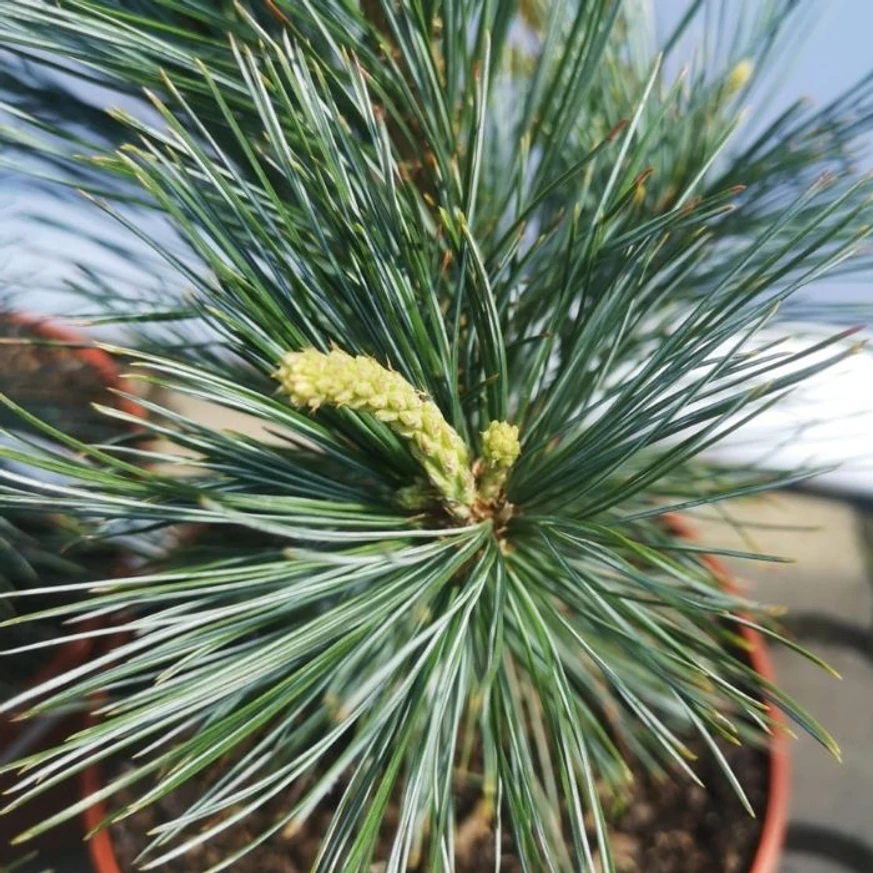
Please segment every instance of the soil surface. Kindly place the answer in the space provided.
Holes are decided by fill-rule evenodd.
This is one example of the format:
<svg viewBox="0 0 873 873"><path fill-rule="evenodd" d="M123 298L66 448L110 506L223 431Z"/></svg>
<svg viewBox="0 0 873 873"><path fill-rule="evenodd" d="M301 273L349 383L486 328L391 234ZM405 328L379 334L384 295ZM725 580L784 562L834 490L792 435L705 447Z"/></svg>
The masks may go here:
<svg viewBox="0 0 873 873"><path fill-rule="evenodd" d="M41 338L37 327L19 323L15 319L0 312L0 390L15 402L51 425L86 442L102 442L126 433L127 429L93 409L93 402L116 407L116 397L107 390L104 374L82 356L82 349L70 346L26 344L26 340L47 341ZM25 426L16 414L5 407L0 407L0 425L20 429Z"/></svg>
<svg viewBox="0 0 873 873"><path fill-rule="evenodd" d="M768 760L763 752L747 747L724 746L723 751L758 814L758 819L748 817L716 763L699 742L688 744L698 754L697 771L707 788L700 788L683 776L657 781L646 775L639 775L627 810L611 823L612 846L619 873L747 873L758 844L767 790ZM234 864L231 869L240 873L310 873L322 837L328 828L336 798L331 798L295 834L278 834ZM268 826L295 801L299 791L281 796L240 826L224 831L193 853L154 869L166 873L197 873L222 860ZM147 846L146 833L158 822L181 813L217 774L196 783L184 786L158 804L111 828L121 870L127 873L136 869L134 859ZM459 819L456 834L457 873L486 873L494 870L494 838L487 821L478 815L475 801L469 802L462 791L457 803ZM504 833L500 870L504 873L521 873L522 867L515 854L512 834ZM398 814L396 807L390 807L376 857L386 858ZM382 869L378 863L372 867L373 873ZM121 794L116 800L133 800Z"/></svg>

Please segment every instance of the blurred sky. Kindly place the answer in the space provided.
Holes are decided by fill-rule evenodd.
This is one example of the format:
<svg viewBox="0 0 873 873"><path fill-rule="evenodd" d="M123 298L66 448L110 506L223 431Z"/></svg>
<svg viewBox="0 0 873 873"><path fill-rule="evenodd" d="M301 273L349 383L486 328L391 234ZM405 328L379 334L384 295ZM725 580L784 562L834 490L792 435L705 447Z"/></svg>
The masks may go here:
<svg viewBox="0 0 873 873"><path fill-rule="evenodd" d="M776 90L772 102L750 118L748 126L754 129L799 96L807 96L819 105L832 99L859 79L872 68L873 0L810 0L815 12L794 45L786 74ZM99 246L79 235L73 239L57 229L19 220L26 213L50 217L59 206L33 187L22 174L9 174L0 171L0 242L4 243L0 267L0 277L18 276L29 290L28 305L39 311L67 311L66 299L52 292L33 293L32 289L57 285L76 274L68 256L90 258L99 253ZM856 282L829 280L805 295L823 301L836 298L873 304L873 286ZM660 33L666 33L687 8L689 0L647 0L651 5L655 26ZM122 237L108 216L101 220L89 206L82 211L83 223L75 223L80 230L86 227L95 238ZM723 0L730 15L753 11L767 0ZM129 272L130 260L122 256L107 257L104 252L100 260L122 275ZM66 216L78 208L69 199L62 205ZM107 96L92 89L94 103L104 103ZM865 165L873 168L873 145L872 141ZM26 228L23 236L19 236L19 228ZM130 277L135 283L137 278L134 272Z"/></svg>
<svg viewBox="0 0 873 873"><path fill-rule="evenodd" d="M819 0L810 4L811 15L784 59L784 74L772 95L772 100L749 123L758 127L798 98L806 97L819 107L831 101L873 70L873 0ZM873 309L873 283L844 279L826 279L801 292L804 297L824 301L836 299L868 305ZM659 33L664 34L676 23L688 6L688 0L649 0L653 8ZM750 10L762 5L766 0L724 0L729 10ZM873 137L870 137L860 167L873 170ZM864 322L873 323L873 315L864 315Z"/></svg>
<svg viewBox="0 0 873 873"><path fill-rule="evenodd" d="M873 67L873 0L819 0L818 7L804 38L798 41L795 48L790 71L782 91L786 101L800 94L810 95L817 103L829 100L858 80ZM676 21L688 5L688 0L651 0L656 16L661 25ZM726 0L730 6L753 7L765 0Z"/></svg>
<svg viewBox="0 0 873 873"><path fill-rule="evenodd" d="M870 45L873 32L873 3L868 0L826 0L817 27L813 28L805 42L798 46L794 69L788 83L792 91L807 93L817 100L827 100L862 77L873 66L873 50ZM736 0L736 2L756 2L756 0Z"/></svg>

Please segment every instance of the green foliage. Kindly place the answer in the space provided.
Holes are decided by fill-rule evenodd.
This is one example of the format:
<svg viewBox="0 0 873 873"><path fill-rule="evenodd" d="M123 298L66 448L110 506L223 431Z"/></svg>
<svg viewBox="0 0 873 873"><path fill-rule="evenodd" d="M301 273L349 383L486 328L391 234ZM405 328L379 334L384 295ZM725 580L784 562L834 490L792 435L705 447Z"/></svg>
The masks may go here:
<svg viewBox="0 0 873 873"><path fill-rule="evenodd" d="M127 633L126 641L65 676L5 704L41 712L88 704L100 718L60 747L26 758L13 806L113 754L137 752L132 771L107 782L99 798L133 783L140 800L111 812L120 819L221 761L226 771L182 814L157 826L147 863L155 866L244 818L293 785L304 786L271 830L301 822L339 785L337 811L321 847L317 870L368 871L389 802L401 810L386 870L452 870L456 774L472 767L494 829L511 828L525 871L613 869L603 799L624 787L629 755L648 767L686 769L686 736L760 738L778 710L833 749L824 729L730 648L743 626L780 638L767 609L725 589L699 551L671 532L666 513L772 487L781 480L759 473L722 473L699 463L701 452L821 367L755 338L799 287L848 262L866 233L871 211L869 181L852 177L845 164L872 118L869 80L820 113L794 107L750 144L735 132L741 106L792 30L794 0L752 3L725 46L675 82L666 72L695 22L720 6L696 1L660 56L635 3L390 0L216 4L205 0L0 0L0 42L25 57L44 57L132 93L144 88L154 111L114 111L125 145L71 141L18 107L6 140L64 167L82 160L95 176L89 193L171 263L186 294L168 304L144 291L131 323L202 320L217 338L210 349L169 340L125 352L144 382L255 417L264 430L259 437L216 428L150 401L151 431L172 448L91 446L44 425L44 432L73 455L32 443L0 449L1 456L64 475L59 485L8 476L1 500L20 510L61 508L108 535L204 524L229 534L142 574L66 588L83 598L31 616L72 618L70 637ZM501 498L465 521L446 516L405 439L369 409L297 409L276 393L272 375L288 353L310 348L371 357L433 403L473 459L491 421L517 426L522 452L498 483ZM132 204L170 217L186 251L153 241L126 209ZM832 362L851 352L839 335L827 344ZM77 630L77 621L98 615L112 627ZM93 797L34 829L77 814Z"/></svg>
<svg viewBox="0 0 873 873"><path fill-rule="evenodd" d="M87 402L99 396L111 401L105 372L72 339L61 340L52 328L13 310L5 296L0 307L0 393L26 407L30 422L12 408L0 409L0 428L15 432L12 443L4 436L5 445L39 443L45 421L81 439L105 439L119 443L129 436L128 428L91 410ZM44 506L39 512L4 508L0 514L0 614L4 619L19 613L13 594L99 578L120 563L120 547L103 544L88 524ZM4 631L4 646L29 648L3 660L0 684L4 697L9 697L39 674L47 660L45 651L29 649L30 644L47 642L64 633L61 621L36 621L16 625ZM42 473L34 468L0 461L8 479ZM68 595L43 592L40 597L44 606L58 606L70 600Z"/></svg>

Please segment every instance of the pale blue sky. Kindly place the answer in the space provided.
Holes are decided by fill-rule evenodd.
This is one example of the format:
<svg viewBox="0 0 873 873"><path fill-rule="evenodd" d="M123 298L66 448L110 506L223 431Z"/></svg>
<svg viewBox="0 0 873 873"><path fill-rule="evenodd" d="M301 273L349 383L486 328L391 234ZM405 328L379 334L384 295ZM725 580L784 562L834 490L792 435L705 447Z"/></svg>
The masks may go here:
<svg viewBox="0 0 873 873"><path fill-rule="evenodd" d="M773 112L799 96L806 95L819 104L829 101L873 67L871 40L873 33L873 0L819 0L817 19L806 29L805 38L798 40L790 68L769 111ZM97 246L81 238L73 242L63 233L17 220L23 210L50 215L57 206L34 191L23 177L13 180L6 174L0 194L0 241L5 242L5 264L0 260L0 275L26 274L28 289L46 288L74 274L65 256L95 257L99 251ZM815 293L816 298L829 299L833 296L873 303L873 284L825 283ZM651 0L658 23L663 27L676 19L687 6L688 0ZM112 220L99 218L89 209L83 212L83 221L95 236L115 235ZM64 306L56 294L28 293L28 304L38 310L50 311ZM765 0L725 0L728 10L750 11ZM113 268L129 273L124 258L113 258ZM870 156L863 163L873 168L873 146L871 142Z"/></svg>
<svg viewBox="0 0 873 873"><path fill-rule="evenodd" d="M800 97L807 97L818 107L832 100L873 70L873 0L812 0L808 25L804 28L784 61L785 69L782 81L775 93L771 114ZM663 34L688 8L688 0L650 0ZM724 0L730 9L744 10L753 9L765 0ZM873 167L873 138L866 165Z"/></svg>
<svg viewBox="0 0 873 873"><path fill-rule="evenodd" d="M809 95L818 102L829 100L859 79L873 67L873 49L870 44L873 33L873 0L823 0L818 21L805 39L798 44L792 71L786 82L785 92L789 96L800 93ZM676 5L678 0L654 0L658 6ZM757 2L757 0L734 0L738 2Z"/></svg>

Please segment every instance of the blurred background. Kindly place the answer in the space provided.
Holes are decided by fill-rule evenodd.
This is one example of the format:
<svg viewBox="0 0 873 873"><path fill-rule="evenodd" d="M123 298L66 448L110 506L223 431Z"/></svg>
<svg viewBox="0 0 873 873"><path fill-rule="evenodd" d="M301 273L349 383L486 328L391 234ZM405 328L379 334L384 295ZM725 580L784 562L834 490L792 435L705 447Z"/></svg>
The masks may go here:
<svg viewBox="0 0 873 873"><path fill-rule="evenodd" d="M109 215L101 213L79 195L51 183L52 166L24 167L20 153L0 153L0 287L12 294L25 294L27 312L66 315L100 308L101 301L116 308L134 307L137 294L166 285L169 294L179 294L168 268ZM873 355L866 350L805 384L788 405L772 410L714 449L715 459L790 469L804 466L828 469L816 478L813 487L857 498L873 497ZM800 96L823 107L871 71L873 60L868 37L873 31L873 2L862 0L823 0L809 4L805 25L799 28L779 76L756 90L739 137L751 137ZM72 80L46 67L28 69L0 52L0 99L49 119L67 119L70 130L112 141L114 130L100 110L107 106L145 111L136 98ZM873 284L836 275L803 290L798 296L806 302L803 323L792 325L793 343L799 348L822 339L837 326L873 324ZM687 0L635 0L648 19L653 36L666 34L687 9ZM162 241L172 241L172 232L154 217L137 213L134 223ZM873 169L873 142L858 155L861 169ZM680 57L692 58L698 33L691 32ZM724 7L739 14L752 0L731 0ZM85 304L73 291L86 285L92 299ZM100 336L113 338L113 329L103 328ZM671 79L680 70L666 70Z"/></svg>

